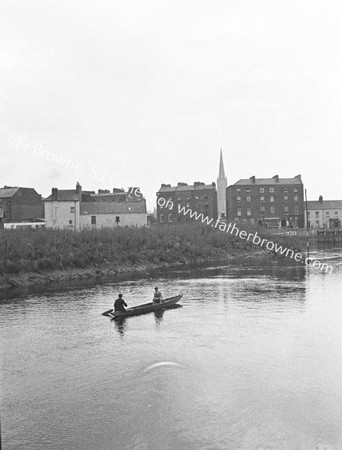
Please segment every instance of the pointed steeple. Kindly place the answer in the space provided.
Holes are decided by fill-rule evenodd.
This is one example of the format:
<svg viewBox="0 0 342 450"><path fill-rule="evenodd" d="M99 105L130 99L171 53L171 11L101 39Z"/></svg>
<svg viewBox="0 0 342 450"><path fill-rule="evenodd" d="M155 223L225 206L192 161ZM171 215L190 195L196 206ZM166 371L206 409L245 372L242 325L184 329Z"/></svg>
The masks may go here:
<svg viewBox="0 0 342 450"><path fill-rule="evenodd" d="M222 147L220 150L220 161L219 170L219 174L218 178L224 179L225 177L226 179L225 175L223 159L222 152Z"/></svg>
<svg viewBox="0 0 342 450"><path fill-rule="evenodd" d="M225 174L224 167L222 151L221 147L220 152L220 153L219 175L217 179L217 190L218 212L218 217L226 217L226 194L227 182L227 178Z"/></svg>

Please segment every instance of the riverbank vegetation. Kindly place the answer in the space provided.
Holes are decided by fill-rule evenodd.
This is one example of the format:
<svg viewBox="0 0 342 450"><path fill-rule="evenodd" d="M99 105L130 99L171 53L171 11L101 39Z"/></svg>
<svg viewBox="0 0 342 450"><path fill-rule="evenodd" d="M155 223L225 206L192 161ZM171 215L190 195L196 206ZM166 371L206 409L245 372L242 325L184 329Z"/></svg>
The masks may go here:
<svg viewBox="0 0 342 450"><path fill-rule="evenodd" d="M177 225L170 227L97 229L75 232L68 230L57 230L47 229L1 230L0 235L0 275L30 272L38 272L56 270L68 270L76 268L100 267L107 264L115 268L125 265L166 264L178 264L195 263L199 261L221 259L225 257L230 257L266 253L260 247L237 237L206 226L194 223L190 225Z"/></svg>

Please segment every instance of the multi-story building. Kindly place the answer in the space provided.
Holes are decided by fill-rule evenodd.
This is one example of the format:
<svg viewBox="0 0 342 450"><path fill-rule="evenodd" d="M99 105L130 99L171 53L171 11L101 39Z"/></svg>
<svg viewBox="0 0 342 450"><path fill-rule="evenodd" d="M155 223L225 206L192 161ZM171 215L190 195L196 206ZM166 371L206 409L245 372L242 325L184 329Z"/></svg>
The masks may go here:
<svg viewBox="0 0 342 450"><path fill-rule="evenodd" d="M189 209L193 212L217 219L217 193L215 183L208 185L202 182L196 182L192 185L179 182L177 186L172 186L169 184L162 184L157 194L157 220L159 224L173 224L186 223L195 220L195 217L191 218L189 214L185 214L185 210ZM186 209L181 212L179 210L183 207Z"/></svg>
<svg viewBox="0 0 342 450"><path fill-rule="evenodd" d="M39 219L43 219L44 215L43 201L41 195L36 192L34 188L14 187L5 186L4 188L0 188L0 225L11 222L11 223L16 222L31 221Z"/></svg>
<svg viewBox="0 0 342 450"><path fill-rule="evenodd" d="M229 221L239 222L248 225L254 225L263 226L271 228L286 227L304 227L304 190L300 174L292 178L281 178L277 175L271 178L257 178L253 176L248 179L242 179L227 188L227 213Z"/></svg>
<svg viewBox="0 0 342 450"><path fill-rule="evenodd" d="M126 226L143 226L147 225L147 220L146 201L143 197L138 188L130 188L128 192L120 189L113 189L113 193L107 190L99 190L98 195L91 191L82 191L82 188L78 182L75 190L60 190L56 188L52 188L52 192L50 196L44 200L46 227L55 228L68 228L74 230L80 230L86 228L96 228Z"/></svg>
<svg viewBox="0 0 342 450"><path fill-rule="evenodd" d="M323 196L320 196L318 201L307 201L308 217L308 224L310 228L340 228L342 223L342 200L323 200Z"/></svg>

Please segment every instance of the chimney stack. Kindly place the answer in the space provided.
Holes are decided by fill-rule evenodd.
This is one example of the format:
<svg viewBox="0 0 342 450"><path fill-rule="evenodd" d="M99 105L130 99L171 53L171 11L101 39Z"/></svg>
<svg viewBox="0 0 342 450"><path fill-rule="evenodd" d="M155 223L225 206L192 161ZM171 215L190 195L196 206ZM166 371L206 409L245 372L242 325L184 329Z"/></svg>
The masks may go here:
<svg viewBox="0 0 342 450"><path fill-rule="evenodd" d="M277 184L279 181L279 175L276 175L272 177L275 181Z"/></svg>
<svg viewBox="0 0 342 450"><path fill-rule="evenodd" d="M256 180L255 176L251 176L250 179L251 180L253 184L255 184L255 180Z"/></svg>
<svg viewBox="0 0 342 450"><path fill-rule="evenodd" d="M56 188L52 188L51 198L53 201L57 201L58 199L58 189Z"/></svg>

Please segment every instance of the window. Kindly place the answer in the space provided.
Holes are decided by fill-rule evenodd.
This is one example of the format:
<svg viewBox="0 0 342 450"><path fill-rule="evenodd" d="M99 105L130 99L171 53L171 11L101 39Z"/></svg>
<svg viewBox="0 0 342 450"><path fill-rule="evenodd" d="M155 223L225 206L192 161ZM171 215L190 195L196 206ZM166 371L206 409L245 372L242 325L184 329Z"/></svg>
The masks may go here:
<svg viewBox="0 0 342 450"><path fill-rule="evenodd" d="M295 195L294 197L294 201L298 201L298 195Z"/></svg>
<svg viewBox="0 0 342 450"><path fill-rule="evenodd" d="M69 220L69 225L72 225L73 223L73 221L71 220Z"/></svg>
<svg viewBox="0 0 342 450"><path fill-rule="evenodd" d="M271 214L275 214L275 206L271 206L270 208L270 212Z"/></svg>
<svg viewBox="0 0 342 450"><path fill-rule="evenodd" d="M252 197L248 196L247 195L246 200L249 204L251 202L251 198Z"/></svg>
<svg viewBox="0 0 342 450"><path fill-rule="evenodd" d="M172 214L169 214L168 217L168 221L171 222L172 222Z"/></svg>
<svg viewBox="0 0 342 450"><path fill-rule="evenodd" d="M329 216L330 214L330 212L328 211L326 211L326 216Z"/></svg>
<svg viewBox="0 0 342 450"><path fill-rule="evenodd" d="M284 209L284 214L289 214L289 207L285 206Z"/></svg>
<svg viewBox="0 0 342 450"><path fill-rule="evenodd" d="M284 188L284 193L288 193L288 188Z"/></svg>
<svg viewBox="0 0 342 450"><path fill-rule="evenodd" d="M92 225L96 225L96 216L91 216L91 223Z"/></svg>
<svg viewBox="0 0 342 450"><path fill-rule="evenodd" d="M164 214L160 214L160 222L164 222Z"/></svg>
<svg viewBox="0 0 342 450"><path fill-rule="evenodd" d="M296 188L294 188L294 192L297 193L298 191L298 189Z"/></svg>
<svg viewBox="0 0 342 450"><path fill-rule="evenodd" d="M71 206L70 209L70 213L75 213L75 206Z"/></svg>
<svg viewBox="0 0 342 450"><path fill-rule="evenodd" d="M260 213L263 214L265 213L265 206L261 206L260 209Z"/></svg>
<svg viewBox="0 0 342 450"><path fill-rule="evenodd" d="M241 202L241 196L237 196L237 202Z"/></svg>
<svg viewBox="0 0 342 450"><path fill-rule="evenodd" d="M264 193L264 188L260 188L259 192L262 193Z"/></svg>
<svg viewBox="0 0 342 450"><path fill-rule="evenodd" d="M316 218L319 218L319 211L316 211L315 214Z"/></svg>
<svg viewBox="0 0 342 450"><path fill-rule="evenodd" d="M288 201L288 196L286 195L284 195L284 201Z"/></svg>
<svg viewBox="0 0 342 450"><path fill-rule="evenodd" d="M265 202L265 197L264 196L260 196L260 202Z"/></svg>
<svg viewBox="0 0 342 450"><path fill-rule="evenodd" d="M241 191L240 187L239 189L238 187L236 190L237 193L240 193Z"/></svg>
<svg viewBox="0 0 342 450"><path fill-rule="evenodd" d="M274 196L270 196L270 202L274 202Z"/></svg>
<svg viewBox="0 0 342 450"><path fill-rule="evenodd" d="M254 219L250 219L250 222L253 226L255 221L254 220Z"/></svg>
<svg viewBox="0 0 342 450"><path fill-rule="evenodd" d="M247 216L251 216L251 208L247 208Z"/></svg>
<svg viewBox="0 0 342 450"><path fill-rule="evenodd" d="M270 193L274 193L274 188L272 187L270 187L269 190Z"/></svg>
<svg viewBox="0 0 342 450"><path fill-rule="evenodd" d="M246 192L249 193L250 192L250 188L246 188Z"/></svg>
<svg viewBox="0 0 342 450"><path fill-rule="evenodd" d="M247 219L242 219L242 223L247 224Z"/></svg>
<svg viewBox="0 0 342 450"><path fill-rule="evenodd" d="M116 219L115 220L117 224L118 225L120 221L120 216L116 216Z"/></svg>
<svg viewBox="0 0 342 450"><path fill-rule="evenodd" d="M190 207L190 203L188 201L186 204L186 207L190 208L188 207Z"/></svg>
<svg viewBox="0 0 342 450"><path fill-rule="evenodd" d="M241 208L237 208L237 216L241 216L242 214Z"/></svg>
<svg viewBox="0 0 342 450"><path fill-rule="evenodd" d="M297 215L299 214L299 208L300 207L296 206L294 208L294 214Z"/></svg>
<svg viewBox="0 0 342 450"><path fill-rule="evenodd" d="M338 211L335 211L334 214L337 215L338 215Z"/></svg>

